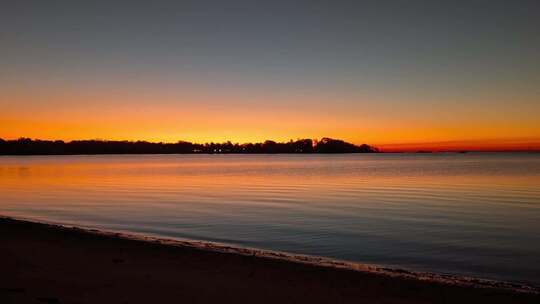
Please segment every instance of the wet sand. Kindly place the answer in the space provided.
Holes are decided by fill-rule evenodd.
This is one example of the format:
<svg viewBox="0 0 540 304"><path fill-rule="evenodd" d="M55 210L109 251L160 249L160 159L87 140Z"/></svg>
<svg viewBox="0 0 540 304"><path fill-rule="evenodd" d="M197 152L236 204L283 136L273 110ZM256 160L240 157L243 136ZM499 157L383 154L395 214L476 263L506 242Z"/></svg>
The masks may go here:
<svg viewBox="0 0 540 304"><path fill-rule="evenodd" d="M528 286L439 275L414 273L311 257L232 247L204 242L167 240L19 220L0 218L0 303L367 303L540 303L538 289Z"/></svg>

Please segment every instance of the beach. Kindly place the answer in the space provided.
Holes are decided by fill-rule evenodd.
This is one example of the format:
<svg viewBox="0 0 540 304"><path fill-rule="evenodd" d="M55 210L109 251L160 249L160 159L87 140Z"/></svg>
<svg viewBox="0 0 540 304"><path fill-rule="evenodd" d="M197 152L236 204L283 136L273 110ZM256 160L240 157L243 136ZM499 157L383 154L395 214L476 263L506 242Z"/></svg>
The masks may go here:
<svg viewBox="0 0 540 304"><path fill-rule="evenodd" d="M536 288L513 284L395 270L318 258L193 241L177 241L36 222L2 217L0 221L0 269L0 303L274 303L477 303L538 303L540 297Z"/></svg>

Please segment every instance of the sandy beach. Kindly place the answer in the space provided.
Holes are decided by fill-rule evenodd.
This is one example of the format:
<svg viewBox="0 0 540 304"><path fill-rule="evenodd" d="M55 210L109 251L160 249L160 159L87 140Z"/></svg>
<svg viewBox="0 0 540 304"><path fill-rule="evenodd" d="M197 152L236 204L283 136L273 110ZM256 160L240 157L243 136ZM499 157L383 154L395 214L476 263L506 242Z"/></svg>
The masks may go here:
<svg viewBox="0 0 540 304"><path fill-rule="evenodd" d="M310 257L239 248L201 242L163 240L117 233L5 218L0 218L0 303L267 303L505 303L538 303L540 299L537 289L520 285L400 271Z"/></svg>

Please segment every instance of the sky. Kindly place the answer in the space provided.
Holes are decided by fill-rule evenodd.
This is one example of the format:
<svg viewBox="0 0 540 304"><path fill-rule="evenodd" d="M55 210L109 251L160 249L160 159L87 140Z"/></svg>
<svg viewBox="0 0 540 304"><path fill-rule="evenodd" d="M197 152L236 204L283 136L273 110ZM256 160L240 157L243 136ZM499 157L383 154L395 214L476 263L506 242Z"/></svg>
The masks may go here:
<svg viewBox="0 0 540 304"><path fill-rule="evenodd" d="M331 137L343 139L357 144L368 143L388 149L453 148L509 149L540 146L540 1L480 0L460 1L316 1L21 1L4 1L0 7L0 138L81 139L217 142L228 140L235 142Z"/></svg>

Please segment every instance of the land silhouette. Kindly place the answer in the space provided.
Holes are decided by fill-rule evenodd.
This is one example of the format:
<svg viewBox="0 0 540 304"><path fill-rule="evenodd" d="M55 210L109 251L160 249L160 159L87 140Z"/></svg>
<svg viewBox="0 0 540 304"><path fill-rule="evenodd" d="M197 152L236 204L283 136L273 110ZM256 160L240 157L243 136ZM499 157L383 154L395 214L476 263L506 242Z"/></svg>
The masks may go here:
<svg viewBox="0 0 540 304"><path fill-rule="evenodd" d="M207 143L201 144L184 141L179 141L175 143L157 143L145 141L120 141L98 140L77 140L66 142L59 140L33 140L29 138L20 138L16 140L6 140L0 139L0 155L65 155L88 154L234 154L266 154L289 153L375 153L380 152L377 148L366 144L356 145L340 140L325 137L319 140L305 139L291 140L287 142L278 142L267 140L261 143L233 143L229 141L222 143Z"/></svg>

